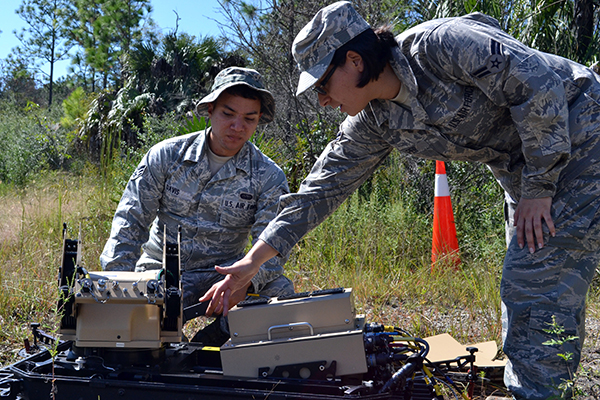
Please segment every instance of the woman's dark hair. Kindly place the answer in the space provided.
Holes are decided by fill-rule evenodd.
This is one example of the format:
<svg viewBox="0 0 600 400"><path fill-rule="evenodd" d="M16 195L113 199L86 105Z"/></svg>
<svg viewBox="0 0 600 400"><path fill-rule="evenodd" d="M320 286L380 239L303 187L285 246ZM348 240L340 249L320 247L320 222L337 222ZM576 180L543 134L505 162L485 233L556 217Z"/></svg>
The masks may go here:
<svg viewBox="0 0 600 400"><path fill-rule="evenodd" d="M392 56L392 48L398 46L393 34L390 26L383 26L374 30L369 28L345 44L336 51L332 60L331 64L337 66L341 66L345 64L347 51L352 51L356 52L362 57L365 68L364 68L357 86L360 88L365 86L371 81L377 80L379 76Z"/></svg>

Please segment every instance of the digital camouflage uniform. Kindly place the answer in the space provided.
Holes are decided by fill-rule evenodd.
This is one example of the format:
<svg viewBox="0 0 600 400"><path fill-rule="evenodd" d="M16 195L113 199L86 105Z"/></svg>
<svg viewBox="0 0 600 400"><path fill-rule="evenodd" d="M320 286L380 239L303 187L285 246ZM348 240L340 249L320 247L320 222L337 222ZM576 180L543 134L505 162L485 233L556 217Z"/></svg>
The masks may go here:
<svg viewBox="0 0 600 400"><path fill-rule="evenodd" d="M242 258L250 235L254 242L268 223L275 216L279 197L289 191L285 175L278 166L249 142L211 178L206 152L209 129L166 140L152 147L130 178L114 217L111 233L100 259L103 268L109 270L128 270L162 267L163 228L166 224L167 242L176 242L178 229L181 225L181 254L183 299L184 307L195 303L214 283L225 277L214 270L214 265L227 266ZM252 290L256 293L271 296L293 293L293 285L283 274L283 258L274 258L262 266L252 281Z"/></svg>
<svg viewBox="0 0 600 400"><path fill-rule="evenodd" d="M600 90L599 77L588 68L560 57L532 50L500 30L497 20L476 12L463 17L433 20L406 31L396 38L399 47L393 49L392 68L409 93L407 106L384 100L372 100L364 111L343 121L337 138L327 146L296 194L282 196L279 215L259 236L283 255L289 254L293 245L334 211L381 163L394 148L402 152L434 160L465 160L486 163L505 191L513 215L515 203L521 198L553 197L552 216L556 229L556 237L550 237L544 225L544 248L530 255L527 247L520 249L512 229L507 233L510 237L501 286L504 350L510 360L505 372L505 382L517 399L546 399L557 393L555 389L578 366L584 334L585 297L599 260L600 230L598 210L600 202ZM552 321L553 315L568 335L578 335L579 339L558 347L542 344L553 337L544 331ZM573 352L573 360L566 365L557 353ZM307 26L299 35L315 35L315 28ZM349 7L340 2L331 7Z"/></svg>

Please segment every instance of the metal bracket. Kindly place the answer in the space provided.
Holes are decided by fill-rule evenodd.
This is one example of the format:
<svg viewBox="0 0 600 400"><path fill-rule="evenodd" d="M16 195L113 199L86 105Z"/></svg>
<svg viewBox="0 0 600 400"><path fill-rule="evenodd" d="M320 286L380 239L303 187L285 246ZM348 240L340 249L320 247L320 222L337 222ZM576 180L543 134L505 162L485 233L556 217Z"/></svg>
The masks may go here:
<svg viewBox="0 0 600 400"><path fill-rule="evenodd" d="M333 379L336 374L336 361L332 360L328 368L326 367L327 361L320 361L305 363L285 365L275 367L272 373L269 375L270 368L268 367L259 368L258 372L259 378L278 378L304 380L319 381L327 381Z"/></svg>

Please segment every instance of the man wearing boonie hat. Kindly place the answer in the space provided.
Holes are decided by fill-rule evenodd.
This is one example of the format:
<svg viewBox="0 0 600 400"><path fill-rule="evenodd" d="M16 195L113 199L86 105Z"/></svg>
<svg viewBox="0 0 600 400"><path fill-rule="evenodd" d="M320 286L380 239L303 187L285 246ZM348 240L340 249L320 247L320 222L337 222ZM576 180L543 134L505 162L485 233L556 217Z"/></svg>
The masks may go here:
<svg viewBox="0 0 600 400"><path fill-rule="evenodd" d="M199 102L196 109L197 113L210 118L211 127L201 131L165 140L151 148L130 178L114 216L111 233L100 259L102 267L107 270L140 270L162 268L163 229L166 225L167 241L176 243L179 226L181 229L181 252L183 308L197 303L199 298L216 282L225 277L214 270L215 265L227 266L242 258L250 235L255 241L268 223L276 214L279 196L290 192L285 175L279 167L248 140L259 125L272 121L275 110L274 96L264 87L260 74L255 70L238 67L229 67L216 76L211 92ZM243 288L234 294L236 303L243 300L248 292L272 297L294 293L293 283L283 275L284 258L276 258L262 265L258 274ZM192 340L219 346L229 338L226 319L218 319L199 332Z"/></svg>
<svg viewBox="0 0 600 400"><path fill-rule="evenodd" d="M213 300L207 311L220 310L227 299L223 294L244 284L264 261L275 255L286 256L298 240L329 216L383 161L392 150L440 161L460 160L485 163L506 193L507 245L500 290L503 308L503 349L508 358L504 380L514 399L541 400L572 395L570 388L562 394L558 387L570 381L578 366L585 333L585 300L600 257L600 77L587 67L561 57L531 49L503 32L495 19L480 13L428 21L412 28L395 37L389 28L371 29L346 0L322 8L298 34L291 49L300 71L297 94L313 89L322 107L330 106L348 114L336 139L326 148L297 193L282 196L278 215L265 229L246 257L222 272L231 274L208 292ZM574 338L559 347L547 345L555 337L547 331L554 320L565 329L565 335ZM561 352L573 355L568 361L560 357Z"/></svg>

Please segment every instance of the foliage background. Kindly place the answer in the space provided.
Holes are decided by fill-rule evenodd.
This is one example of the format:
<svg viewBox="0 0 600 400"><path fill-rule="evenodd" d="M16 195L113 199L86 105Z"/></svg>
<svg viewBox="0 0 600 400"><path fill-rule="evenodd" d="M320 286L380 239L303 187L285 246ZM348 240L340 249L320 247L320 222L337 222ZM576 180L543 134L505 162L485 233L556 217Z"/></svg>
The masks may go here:
<svg viewBox="0 0 600 400"><path fill-rule="evenodd" d="M284 169L293 191L297 188L328 141L334 138L343 114L319 107L314 96L294 96L298 73L289 51L297 32L319 8L332 1L270 0L222 0L220 4L226 21L220 37L197 37L175 30L164 35L148 20L149 0L23 0L22 12L35 20L52 6L61 29L52 26L40 37L23 32L25 44L0 64L0 197L7 214L0 224L0 320L1 362L10 359L10 353L27 334L27 323L39 319L52 327L56 271L60 257L62 222L68 222L68 237L84 232L84 260L93 270L109 231L114 210L130 174L148 148L164 138L201 129L205 122L194 115L194 103L207 93L217 72L233 64L259 69L278 103L275 121L257 132L251 140ZM459 270L443 268L432 271L430 263L434 162L393 153L369 180L329 219L299 243L285 268L299 291L342 286L354 286L358 303L370 321L380 320L406 327L421 336L448 331L464 342L500 338L498 289L504 248L502 192L484 165L455 162L446 164L463 264ZM496 17L505 30L530 46L590 65L598 62L600 51L600 4L592 0L462 0L354 0L355 7L374 26L390 24L397 33L424 20L481 11ZM63 46L71 48L72 71L65 79L38 75L39 55L59 60L59 51L50 47L47 34L57 35ZM591 316L597 307L599 292L597 280L590 295ZM35 21L31 28L45 26Z"/></svg>

